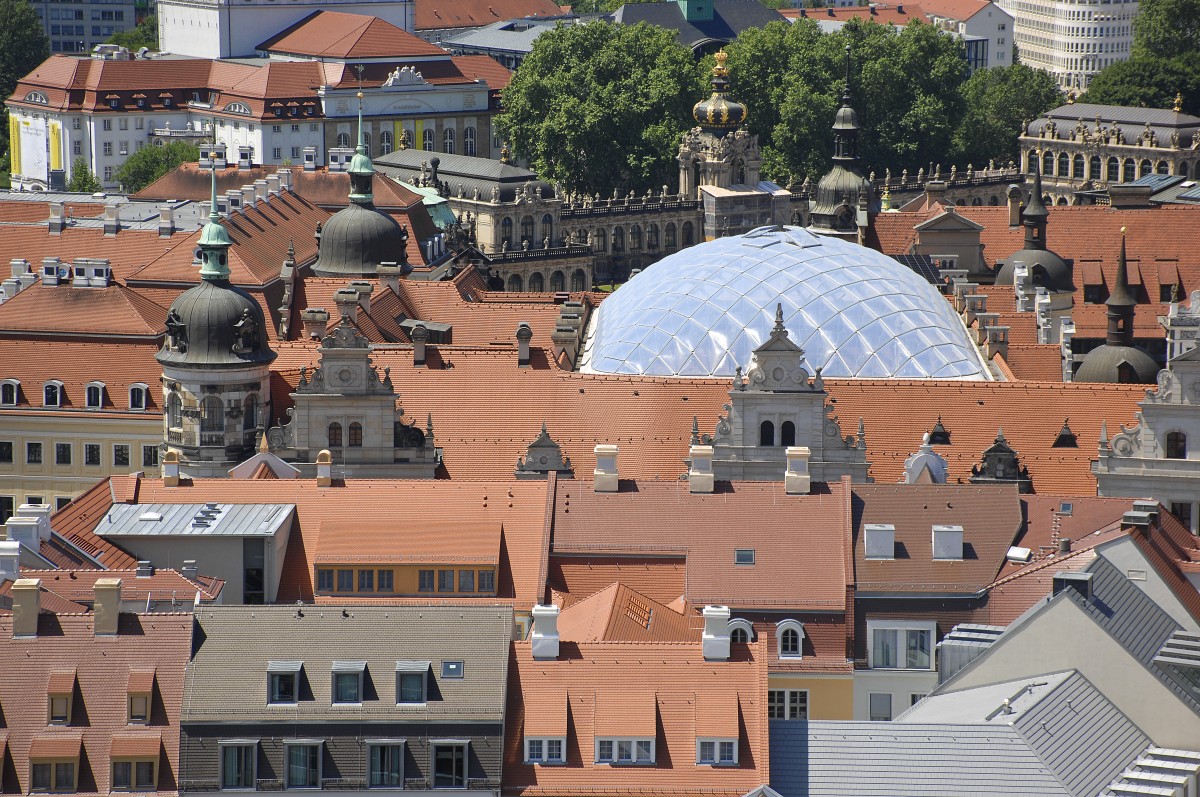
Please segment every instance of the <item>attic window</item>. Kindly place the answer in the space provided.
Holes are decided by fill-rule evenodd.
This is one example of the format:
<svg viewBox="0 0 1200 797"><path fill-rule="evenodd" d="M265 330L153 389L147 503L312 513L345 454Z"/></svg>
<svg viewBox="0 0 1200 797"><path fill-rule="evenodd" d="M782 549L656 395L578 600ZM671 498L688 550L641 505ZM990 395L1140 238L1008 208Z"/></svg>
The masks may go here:
<svg viewBox="0 0 1200 797"><path fill-rule="evenodd" d="M25 98L26 102L41 104L48 104L48 97L43 93L34 91L27 94Z"/></svg>
<svg viewBox="0 0 1200 797"><path fill-rule="evenodd" d="M755 549L735 549L735 565L755 565Z"/></svg>
<svg viewBox="0 0 1200 797"><path fill-rule="evenodd" d="M462 679L464 676L464 662L460 660L448 660L442 662L441 672L442 678L453 679Z"/></svg>
<svg viewBox="0 0 1200 797"><path fill-rule="evenodd" d="M1073 511L1073 504L1070 502L1060 502L1059 511L1060 514L1070 516Z"/></svg>

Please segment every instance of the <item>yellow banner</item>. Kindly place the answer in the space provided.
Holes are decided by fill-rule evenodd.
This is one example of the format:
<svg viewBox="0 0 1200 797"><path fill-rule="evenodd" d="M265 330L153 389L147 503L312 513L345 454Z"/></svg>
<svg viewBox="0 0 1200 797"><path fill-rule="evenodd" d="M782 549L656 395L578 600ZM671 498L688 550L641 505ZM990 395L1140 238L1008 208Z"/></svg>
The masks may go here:
<svg viewBox="0 0 1200 797"><path fill-rule="evenodd" d="M10 171L20 173L21 166L20 151L20 123L16 115L10 115L9 119L10 125L9 137L10 151Z"/></svg>
<svg viewBox="0 0 1200 797"><path fill-rule="evenodd" d="M51 170L63 170L61 124L53 120L50 124L50 166Z"/></svg>

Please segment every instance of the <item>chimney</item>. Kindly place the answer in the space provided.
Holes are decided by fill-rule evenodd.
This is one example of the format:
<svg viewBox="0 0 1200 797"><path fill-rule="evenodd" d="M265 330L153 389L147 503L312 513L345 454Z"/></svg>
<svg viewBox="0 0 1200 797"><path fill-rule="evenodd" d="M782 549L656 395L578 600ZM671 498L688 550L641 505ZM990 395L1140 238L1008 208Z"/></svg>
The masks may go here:
<svg viewBox="0 0 1200 797"><path fill-rule="evenodd" d="M334 295L334 299L338 309L340 317L347 318L352 322L357 322L359 296L358 291L352 288L344 288L336 291Z"/></svg>
<svg viewBox="0 0 1200 797"><path fill-rule="evenodd" d="M40 549L39 522L37 518L17 515L9 518L6 525L8 539L23 546L37 553Z"/></svg>
<svg viewBox="0 0 1200 797"><path fill-rule="evenodd" d="M1151 518L1148 512L1132 510L1124 513L1122 519L1122 525L1147 529L1151 526Z"/></svg>
<svg viewBox="0 0 1200 797"><path fill-rule="evenodd" d="M785 493L789 495L809 494L811 487L811 475L809 471L810 448L803 446L789 446L786 450L786 469L784 477L784 485Z"/></svg>
<svg viewBox="0 0 1200 797"><path fill-rule="evenodd" d="M1052 596L1056 596L1065 590L1073 590L1089 602L1092 598L1092 573L1061 571L1054 574L1052 584Z"/></svg>
<svg viewBox="0 0 1200 797"><path fill-rule="evenodd" d="M707 605L703 608L704 628L702 638L702 650L704 659L710 661L726 661L730 658L731 637L729 629L729 624L731 613L728 606L716 605Z"/></svg>
<svg viewBox="0 0 1200 797"><path fill-rule="evenodd" d="M1114 209L1137 208L1147 208L1151 206L1150 198L1155 189L1149 185L1135 185L1130 183L1120 184L1115 183L1108 186L1110 205Z"/></svg>
<svg viewBox="0 0 1200 797"><path fill-rule="evenodd" d="M594 451L596 458L596 464L594 472L594 491L599 492L617 492L619 485L617 463L619 449L617 445L607 444L600 444L595 446Z"/></svg>
<svg viewBox="0 0 1200 797"><path fill-rule="evenodd" d="M279 174L271 174L266 177L266 186L268 195L277 195L280 193L281 185L281 180Z"/></svg>
<svg viewBox="0 0 1200 797"><path fill-rule="evenodd" d="M165 487L177 487L180 483L180 463L179 454L174 451L167 451L162 459L162 463L161 470L163 481Z"/></svg>
<svg viewBox="0 0 1200 797"><path fill-rule="evenodd" d="M1152 520L1157 519L1160 505L1156 500L1140 499L1134 501L1132 505L1132 510L1146 513Z"/></svg>
<svg viewBox="0 0 1200 797"><path fill-rule="evenodd" d="M316 158L316 146L308 146L303 148L302 152L303 156L303 171L315 171L317 167Z"/></svg>
<svg viewBox="0 0 1200 797"><path fill-rule="evenodd" d="M1022 194L1020 186L1014 184L1008 186L1007 193L1007 204L1009 216L1008 225L1011 228L1016 228L1021 226L1021 196Z"/></svg>
<svg viewBox="0 0 1200 797"><path fill-rule="evenodd" d="M278 170L277 174L279 178L279 188L280 192L291 192L293 185L293 174L291 169L287 168L283 168Z"/></svg>
<svg viewBox="0 0 1200 797"><path fill-rule="evenodd" d="M217 143L214 147L212 152L213 164L215 168L219 170L227 168L228 164L227 155L227 145L223 143Z"/></svg>
<svg viewBox="0 0 1200 797"><path fill-rule="evenodd" d="M518 365L521 367L527 367L530 363L530 342L533 335L531 327L528 322L521 321L518 326L515 333L518 343Z"/></svg>
<svg viewBox="0 0 1200 797"><path fill-rule="evenodd" d="M925 189L927 204L931 204L944 201L947 184L944 180L930 180L926 182Z"/></svg>
<svg viewBox="0 0 1200 797"><path fill-rule="evenodd" d="M173 207L169 204L161 204L158 209L159 213L159 217L158 230L160 237L169 238L175 230L173 211Z"/></svg>
<svg viewBox="0 0 1200 797"><path fill-rule="evenodd" d="M50 235L59 235L66 226L65 205L61 202L51 202L49 206L49 217L48 226Z"/></svg>
<svg viewBox="0 0 1200 797"><path fill-rule="evenodd" d="M242 200L242 193L240 189L229 189L225 191L225 199L226 215L232 215L233 211L241 206Z"/></svg>
<svg viewBox="0 0 1200 797"><path fill-rule="evenodd" d="M319 452L316 461L316 481L318 487L330 487L332 484L332 460L331 453L327 450L323 450Z"/></svg>
<svg viewBox="0 0 1200 797"><path fill-rule="evenodd" d="M96 636L113 636L117 634L121 602L122 580L118 578L101 578L96 581L94 587L94 632ZM139 576L141 563L139 561Z"/></svg>
<svg viewBox="0 0 1200 797"><path fill-rule="evenodd" d="M61 267L61 262L59 258L55 257L48 257L43 259L42 266L42 284L48 286L57 286L59 283L59 270Z"/></svg>
<svg viewBox="0 0 1200 797"><path fill-rule="evenodd" d="M713 457L714 450L711 445L692 445L689 449L689 457L691 464L688 471L689 489L690 493L702 493L709 494L713 492L714 488Z"/></svg>
<svg viewBox="0 0 1200 797"><path fill-rule="evenodd" d="M256 197L254 185L243 185L240 190L242 198L241 201L241 208L243 212L255 206L256 202Z"/></svg>
<svg viewBox="0 0 1200 797"><path fill-rule="evenodd" d="M560 609L555 605L539 605L534 606L531 611L533 625L530 636L533 659L544 660L553 660L559 658L560 638L557 626Z"/></svg>
<svg viewBox="0 0 1200 797"><path fill-rule="evenodd" d="M14 540L0 540L0 586L6 581L16 581L19 577L20 543Z"/></svg>
<svg viewBox="0 0 1200 797"><path fill-rule="evenodd" d="M363 313L369 315L371 308L371 298L374 287L369 281L363 280L357 280L349 283L349 287L355 290L357 294L357 301L360 308Z"/></svg>
<svg viewBox="0 0 1200 797"><path fill-rule="evenodd" d="M895 526L891 524L864 524L864 532L865 560L893 560L895 556Z"/></svg>
<svg viewBox="0 0 1200 797"><path fill-rule="evenodd" d="M310 308L303 311L301 315L304 329L304 336L308 339L322 339L327 333L329 318L329 313L322 308Z"/></svg>
<svg viewBox="0 0 1200 797"><path fill-rule="evenodd" d="M402 268L395 262L381 262L377 268L376 273L381 286L389 290L394 294L399 295L399 281L403 273Z"/></svg>
<svg viewBox="0 0 1200 797"><path fill-rule="evenodd" d="M1070 553L1072 549L1072 539L1065 537L1061 537L1058 542L1058 555L1064 555Z"/></svg>
<svg viewBox="0 0 1200 797"><path fill-rule="evenodd" d="M42 584L41 579L16 579L11 591L14 637L37 637L38 617L40 613L40 592Z"/></svg>
<svg viewBox="0 0 1200 797"><path fill-rule="evenodd" d="M115 236L118 232L120 228L120 221L119 206L115 204L105 205L103 216L103 231L105 236Z"/></svg>
<svg viewBox="0 0 1200 797"><path fill-rule="evenodd" d="M429 336L427 328L421 324L416 324L410 332L410 337L413 342L414 350L414 366L424 366L426 363L426 346Z"/></svg>
<svg viewBox="0 0 1200 797"><path fill-rule="evenodd" d="M249 170L252 166L252 147L248 145L238 145L238 155L237 168L240 170Z"/></svg>
<svg viewBox="0 0 1200 797"><path fill-rule="evenodd" d="M261 178L254 181L253 185L255 193L256 199L264 202L269 200L269 192L267 180Z"/></svg>
<svg viewBox="0 0 1200 797"><path fill-rule="evenodd" d="M137 578L149 578L153 576L155 572L155 570L150 560L137 560L135 573Z"/></svg>
<svg viewBox="0 0 1200 797"><path fill-rule="evenodd" d="M184 560L180 573L185 578L195 581L198 577L198 568L195 560Z"/></svg>
<svg viewBox="0 0 1200 797"><path fill-rule="evenodd" d="M932 558L937 561L963 561L963 527L956 525L932 525Z"/></svg>
<svg viewBox="0 0 1200 797"><path fill-rule="evenodd" d="M51 530L50 517L53 511L50 506L43 504L23 504L18 507L15 518L10 518L10 522L18 517L30 521L31 535L31 548L36 551L41 541L48 541L51 537ZM10 538L14 537L10 530Z"/></svg>
<svg viewBox="0 0 1200 797"><path fill-rule="evenodd" d="M998 354L1007 358L1008 338L1010 327L1006 325L994 325L988 327L986 331L987 339L986 355L989 360Z"/></svg>
<svg viewBox="0 0 1200 797"><path fill-rule="evenodd" d="M14 258L10 260L10 272L13 279L19 280L30 271L30 263L25 258Z"/></svg>

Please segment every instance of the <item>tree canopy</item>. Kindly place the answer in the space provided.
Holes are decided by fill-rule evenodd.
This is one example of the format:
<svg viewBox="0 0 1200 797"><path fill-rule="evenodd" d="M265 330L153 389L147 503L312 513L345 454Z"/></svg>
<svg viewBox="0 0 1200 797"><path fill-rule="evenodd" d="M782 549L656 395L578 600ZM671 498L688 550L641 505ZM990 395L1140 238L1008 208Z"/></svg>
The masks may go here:
<svg viewBox="0 0 1200 797"><path fill-rule="evenodd" d="M699 71L689 51L677 42L673 32L647 25L623 26L597 21L577 26L560 26L541 35L503 93L504 114L498 122L511 147L544 177L558 181L571 191L641 191L673 182L677 167L674 160L682 133L692 126L690 108L703 94Z"/></svg>
<svg viewBox="0 0 1200 797"><path fill-rule="evenodd" d="M66 185L66 190L70 192L91 193L101 190L102 186L99 180L89 168L85 159L81 156L75 158L71 170L71 176Z"/></svg>
<svg viewBox="0 0 1200 797"><path fill-rule="evenodd" d="M136 52L143 47L153 50L158 50L158 27L156 15L149 15L133 29L115 33L110 37L109 42L126 48L132 52Z"/></svg>
<svg viewBox="0 0 1200 797"><path fill-rule="evenodd" d="M115 177L125 191L131 193L135 192L184 163L198 160L200 155L199 148L184 141L175 141L162 146L147 146L133 153L117 171Z"/></svg>
<svg viewBox="0 0 1200 797"><path fill-rule="evenodd" d="M1140 0L1138 11L1133 23L1134 33L1133 56L1153 57L1169 59L1185 57L1195 60L1200 57L1200 0Z"/></svg>
<svg viewBox="0 0 1200 797"><path fill-rule="evenodd" d="M962 91L965 111L954 134L952 150L956 163L981 166L992 160L1002 163L1019 158L1017 135L1023 122L1035 118L1061 103L1062 97L1052 76L1043 71L1020 64L978 70L963 84Z"/></svg>
<svg viewBox="0 0 1200 797"><path fill-rule="evenodd" d="M1093 77L1086 92L1081 99L1090 103L1167 109L1173 107L1176 95L1181 95L1183 111L1193 114L1200 114L1200 57L1194 56L1167 59L1154 56L1137 56L1108 66Z"/></svg>

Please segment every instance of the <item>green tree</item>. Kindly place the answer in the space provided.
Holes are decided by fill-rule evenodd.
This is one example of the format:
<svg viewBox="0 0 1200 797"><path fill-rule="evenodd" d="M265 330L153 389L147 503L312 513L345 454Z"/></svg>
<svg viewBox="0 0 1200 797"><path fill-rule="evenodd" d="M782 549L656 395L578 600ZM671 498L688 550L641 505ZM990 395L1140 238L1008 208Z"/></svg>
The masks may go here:
<svg viewBox="0 0 1200 797"><path fill-rule="evenodd" d="M116 178L126 192L135 192L184 163L198 160L200 155L198 147L182 141L175 141L162 146L148 146L130 155L116 173Z"/></svg>
<svg viewBox="0 0 1200 797"><path fill-rule="evenodd" d="M571 191L608 192L641 191L670 183L677 167L674 160L682 133L693 124L689 109L703 95L698 70L689 51L677 43L673 32L644 24L621 26L598 21L578 26L560 26L541 35L503 93L504 113L498 125L517 154L528 159L534 169L546 178L555 179Z"/></svg>
<svg viewBox="0 0 1200 797"><path fill-rule="evenodd" d="M0 103L5 102L12 94L19 80L29 73L50 55L49 44L40 19L28 0L0 0L0 19L5 20L0 26ZM7 110L0 113L0 152L8 153L8 121Z"/></svg>
<svg viewBox="0 0 1200 797"><path fill-rule="evenodd" d="M1081 100L1088 103L1156 108L1172 108L1177 94L1181 95L1183 110L1188 113L1200 114L1200 60L1194 56L1170 59L1148 56L1138 56L1112 64L1094 76Z"/></svg>
<svg viewBox="0 0 1200 797"><path fill-rule="evenodd" d="M125 47L133 53L144 47L153 50L158 50L158 28L156 15L148 15L132 30L118 32L112 35L108 41L114 44Z"/></svg>
<svg viewBox="0 0 1200 797"><path fill-rule="evenodd" d="M71 170L71 176L66 185L66 190L70 192L92 193L100 190L102 186L97 177L90 170L85 159L81 156L74 159Z"/></svg>
<svg viewBox="0 0 1200 797"><path fill-rule="evenodd" d="M1194 60L1200 57L1200 0L1140 0L1138 12L1133 21L1134 33L1133 56L1149 56L1168 59L1186 57Z"/></svg>
<svg viewBox="0 0 1200 797"><path fill-rule="evenodd" d="M994 159L1002 163L1018 158L1017 142L1023 121L1035 118L1061 103L1062 97L1053 78L1044 71L1019 64L1011 66L977 70L961 87L965 110L954 134L952 150L954 161L962 165L973 164L979 167Z"/></svg>

